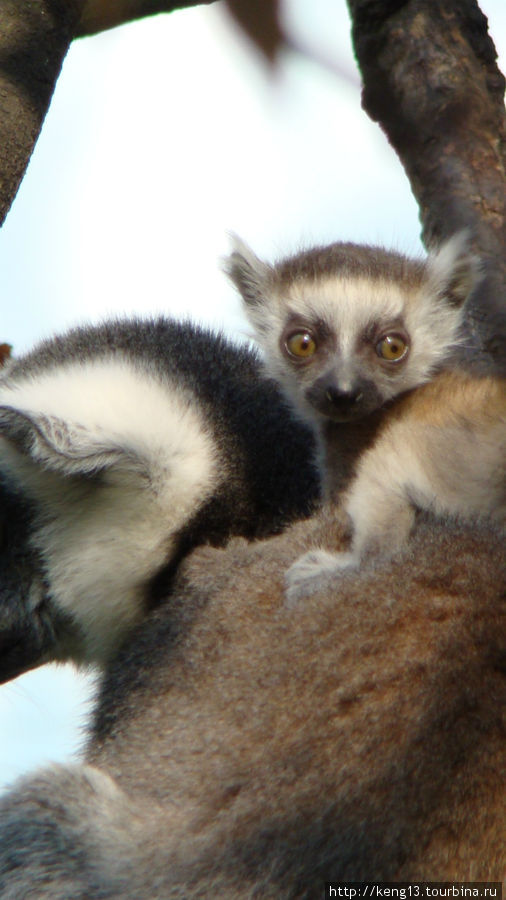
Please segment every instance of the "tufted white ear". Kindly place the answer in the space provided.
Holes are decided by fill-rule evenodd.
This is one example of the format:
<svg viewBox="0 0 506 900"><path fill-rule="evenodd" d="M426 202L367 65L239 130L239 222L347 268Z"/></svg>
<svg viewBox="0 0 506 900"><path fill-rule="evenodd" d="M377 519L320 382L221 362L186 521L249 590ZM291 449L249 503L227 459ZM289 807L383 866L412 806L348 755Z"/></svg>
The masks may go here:
<svg viewBox="0 0 506 900"><path fill-rule="evenodd" d="M94 431L77 423L65 420L56 415L32 411L26 411L9 406L1 406L0 411L0 433L22 453L46 468L63 475L92 474L117 465L131 469L139 469L141 465L139 458L114 444L112 440L98 430Z"/></svg>
<svg viewBox="0 0 506 900"><path fill-rule="evenodd" d="M255 307L263 304L265 299L265 292L273 273L272 268L257 257L248 245L236 235L231 235L232 243L232 253L224 259L224 270L239 291L247 307Z"/></svg>
<svg viewBox="0 0 506 900"><path fill-rule="evenodd" d="M441 246L438 250L431 253L428 258L428 274L429 286L434 294L454 307L461 307L482 279L483 273L481 261L471 250L470 234L468 230L462 230L454 235Z"/></svg>

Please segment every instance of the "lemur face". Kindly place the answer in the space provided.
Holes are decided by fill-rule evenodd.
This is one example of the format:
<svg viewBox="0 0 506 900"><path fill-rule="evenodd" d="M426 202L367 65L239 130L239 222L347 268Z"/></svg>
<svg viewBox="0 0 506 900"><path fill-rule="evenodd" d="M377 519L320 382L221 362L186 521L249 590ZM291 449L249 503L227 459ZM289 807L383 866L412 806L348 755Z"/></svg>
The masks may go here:
<svg viewBox="0 0 506 900"><path fill-rule="evenodd" d="M409 371L410 337L402 318L372 320L364 326L338 327L336 314L332 325L322 316L315 318L292 315L279 336L280 362L288 367L287 376L300 403L312 409L317 414L336 422L350 422L364 417L383 405L386 401L404 390Z"/></svg>
<svg viewBox="0 0 506 900"><path fill-rule="evenodd" d="M367 416L395 397L427 381L456 343L462 319L462 305L479 277L478 264L469 251L465 236L457 236L426 261L411 260L393 252L350 244L336 244L307 251L272 266L264 264L240 241L227 262L228 273L243 297L246 313L265 356L266 369L279 383L290 401L303 417L318 421L351 422Z"/></svg>

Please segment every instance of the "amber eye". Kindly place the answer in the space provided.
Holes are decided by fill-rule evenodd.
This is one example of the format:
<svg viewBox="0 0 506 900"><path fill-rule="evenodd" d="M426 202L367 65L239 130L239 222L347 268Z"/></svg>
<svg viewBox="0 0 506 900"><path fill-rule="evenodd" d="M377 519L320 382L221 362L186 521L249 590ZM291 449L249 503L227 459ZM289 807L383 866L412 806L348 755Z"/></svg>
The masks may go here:
<svg viewBox="0 0 506 900"><path fill-rule="evenodd" d="M376 344L376 353L384 360L395 362L399 361L405 357L408 351L408 346L405 340L401 336L394 334L383 336L383 338Z"/></svg>
<svg viewBox="0 0 506 900"><path fill-rule="evenodd" d="M291 355L302 359L311 357L315 354L317 347L316 342L311 334L307 331L303 331L292 334L286 341L286 347Z"/></svg>

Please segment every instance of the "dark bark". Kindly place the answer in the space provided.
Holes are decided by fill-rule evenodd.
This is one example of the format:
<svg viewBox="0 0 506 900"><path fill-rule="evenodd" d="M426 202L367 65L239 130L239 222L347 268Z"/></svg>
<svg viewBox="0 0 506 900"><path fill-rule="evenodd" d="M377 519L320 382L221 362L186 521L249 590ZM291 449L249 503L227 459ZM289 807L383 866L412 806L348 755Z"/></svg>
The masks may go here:
<svg viewBox="0 0 506 900"><path fill-rule="evenodd" d="M487 274L470 310L471 346L464 355L468 364L485 369L506 369L506 125L504 102L504 78L497 66L495 48L487 32L487 21L474 0L348 0L352 17L354 46L363 78L363 106L372 119L379 122L403 164L420 208L424 242L430 247L465 226L471 230L475 246L485 262Z"/></svg>
<svg viewBox="0 0 506 900"><path fill-rule="evenodd" d="M4 219L14 198L27 166L44 119L63 60L73 35L81 12L82 0L4 0L0 5L0 225Z"/></svg>
<svg viewBox="0 0 506 900"><path fill-rule="evenodd" d="M506 120L503 101L504 80L495 63L495 49L486 31L486 20L473 0L350 0L355 48L364 79L363 105L370 116L381 124L403 163L420 208L425 243L429 246L465 226L471 229L476 247L487 264L487 275L473 302L470 319L471 339L466 361L484 368L506 368ZM4 0L0 7L0 224L11 206L39 133L67 48L73 36L87 34L147 15L194 5L193 0ZM271 22L264 36L264 52L273 55L279 39L275 2L268 17L265 0L256 12L260 31ZM237 17L245 19L245 0L228 0Z"/></svg>
<svg viewBox="0 0 506 900"><path fill-rule="evenodd" d="M81 17L76 30L76 37L91 35L104 30L151 15L170 12L179 9L196 6L196 0L85 0ZM214 0L198 0L198 5L209 4Z"/></svg>
<svg viewBox="0 0 506 900"><path fill-rule="evenodd" d="M196 5L195 0L85 0L82 14L77 30L76 36L87 36L143 17L189 7ZM279 0L225 0L226 5L235 20L262 53L268 62L273 63L277 52L286 41L279 22ZM199 0L199 4L210 4L214 0Z"/></svg>
<svg viewBox="0 0 506 900"><path fill-rule="evenodd" d="M182 7L195 5L194 0L1 0L0 5L0 225L3 223L17 192L42 126L65 55L72 40L77 36L101 30L130 20L162 11L168 12Z"/></svg>

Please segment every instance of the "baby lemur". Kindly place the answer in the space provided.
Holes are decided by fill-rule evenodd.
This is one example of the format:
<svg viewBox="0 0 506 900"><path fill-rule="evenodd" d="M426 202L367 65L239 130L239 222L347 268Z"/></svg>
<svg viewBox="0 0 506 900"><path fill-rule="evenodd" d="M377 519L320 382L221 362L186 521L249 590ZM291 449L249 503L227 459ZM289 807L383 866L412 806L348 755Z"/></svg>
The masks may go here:
<svg viewBox="0 0 506 900"><path fill-rule="evenodd" d="M380 248L344 243L308 250L271 266L261 261L238 239L225 267L241 294L249 321L265 356L266 366L302 419L312 424L320 440L322 470L330 503L340 498L353 527L350 552L333 554L322 549L308 552L291 567L286 577L289 597L316 585L319 576L402 550L413 526L416 508L465 517L489 515L504 523L506 508L506 382L492 377L476 378L448 367L449 356L459 339L465 302L480 279L480 265L464 233L455 236L424 261L414 260Z"/></svg>

